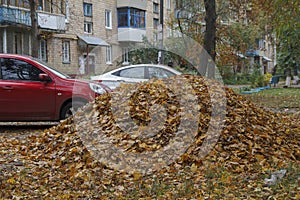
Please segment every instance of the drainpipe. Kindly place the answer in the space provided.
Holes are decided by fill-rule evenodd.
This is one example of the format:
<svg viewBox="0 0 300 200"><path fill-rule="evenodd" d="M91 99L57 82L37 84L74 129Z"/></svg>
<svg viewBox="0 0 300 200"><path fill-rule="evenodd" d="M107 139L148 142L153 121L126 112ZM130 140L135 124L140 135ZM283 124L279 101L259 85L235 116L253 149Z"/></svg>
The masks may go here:
<svg viewBox="0 0 300 200"><path fill-rule="evenodd" d="M160 49L158 53L158 60L159 64L164 64L164 60L163 47L163 31L164 15L164 0L160 0L160 20L159 31L160 45Z"/></svg>
<svg viewBox="0 0 300 200"><path fill-rule="evenodd" d="M86 62L86 69L87 75L90 75L89 61L89 46L87 43L87 50L86 48L87 53Z"/></svg>
<svg viewBox="0 0 300 200"><path fill-rule="evenodd" d="M277 52L276 39L276 34L274 37L274 66L273 67L277 65Z"/></svg>
<svg viewBox="0 0 300 200"><path fill-rule="evenodd" d="M3 53L7 53L7 32L6 28L4 28L3 35Z"/></svg>

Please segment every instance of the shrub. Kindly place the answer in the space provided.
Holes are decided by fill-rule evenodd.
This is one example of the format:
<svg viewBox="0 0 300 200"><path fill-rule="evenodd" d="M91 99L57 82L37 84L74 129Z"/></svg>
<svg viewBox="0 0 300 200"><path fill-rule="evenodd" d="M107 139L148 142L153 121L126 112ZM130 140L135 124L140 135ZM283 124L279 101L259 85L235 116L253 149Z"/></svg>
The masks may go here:
<svg viewBox="0 0 300 200"><path fill-rule="evenodd" d="M256 66L255 68L254 66L254 70L251 77L251 85L253 88L260 87L264 86L264 77L262 73L261 72L261 68L260 66Z"/></svg>
<svg viewBox="0 0 300 200"><path fill-rule="evenodd" d="M269 84L272 77L272 74L268 73L264 74L264 86L267 86Z"/></svg>

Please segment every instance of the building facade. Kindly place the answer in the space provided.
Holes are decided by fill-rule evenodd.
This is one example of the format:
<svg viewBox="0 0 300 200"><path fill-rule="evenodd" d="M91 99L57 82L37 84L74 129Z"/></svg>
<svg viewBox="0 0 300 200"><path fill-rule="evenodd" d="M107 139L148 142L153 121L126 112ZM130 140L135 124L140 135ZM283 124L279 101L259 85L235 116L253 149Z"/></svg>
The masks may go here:
<svg viewBox="0 0 300 200"><path fill-rule="evenodd" d="M150 41L154 43L158 42L158 36L160 20L160 3L163 2L163 21L167 21L169 15L171 15L174 9L173 0L108 0L80 0L38 0L36 3L36 13L38 21L39 33L40 37L39 54L39 58L47 62L51 65L63 72L70 74L78 74L87 75L100 74L121 65L131 64L128 58L128 52L130 46L143 43L144 36ZM12 53L30 55L32 50L31 44L31 40L36 38L31 38L31 29L30 6L27 0L1 0L0 9L0 53ZM165 28L167 23L163 23Z"/></svg>

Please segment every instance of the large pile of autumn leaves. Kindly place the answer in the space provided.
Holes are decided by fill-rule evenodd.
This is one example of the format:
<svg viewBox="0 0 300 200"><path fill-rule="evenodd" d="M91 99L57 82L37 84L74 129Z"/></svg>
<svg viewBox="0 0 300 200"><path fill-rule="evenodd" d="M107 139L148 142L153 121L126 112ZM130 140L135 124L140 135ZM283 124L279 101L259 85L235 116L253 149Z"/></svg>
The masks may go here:
<svg viewBox="0 0 300 200"><path fill-rule="evenodd" d="M90 132L86 135L98 133L117 138L111 142L118 147L137 154L146 151L154 151L168 144L180 125L180 106L172 91L168 90L162 81L154 80L136 85L137 92L131 94L130 103L130 114L135 123L140 126L149 124L149 106L156 104L163 104L167 110L167 119L162 130L151 137L142 138L132 137L122 129L116 125L110 104L111 94L102 95L76 114L77 118L70 118L38 135L32 135L26 138L1 138L0 149L0 199L18 198L23 199L77 199L81 198L100 199L239 199L300 199L300 193L300 130L299 117L267 111L248 101L228 88L224 88L226 101L225 116L223 120L224 126L214 146L205 157L199 157L199 152L205 138L214 105L219 102L211 102L211 94L218 96L219 85L212 81L196 76L185 76L184 78L193 88L198 99L198 109L200 113L198 123L198 133L194 134L194 143L179 157L173 162L149 173L131 172L124 170L117 170L108 163L99 162L82 142L82 134L78 134L78 130ZM264 183L264 179L271 177L271 173L282 169L288 170L284 177L270 185ZM171 83L183 77L175 77L167 80ZM132 86L123 86L114 92L121 91ZM90 122L97 121L97 126ZM208 89L207 84L212 85Z"/></svg>

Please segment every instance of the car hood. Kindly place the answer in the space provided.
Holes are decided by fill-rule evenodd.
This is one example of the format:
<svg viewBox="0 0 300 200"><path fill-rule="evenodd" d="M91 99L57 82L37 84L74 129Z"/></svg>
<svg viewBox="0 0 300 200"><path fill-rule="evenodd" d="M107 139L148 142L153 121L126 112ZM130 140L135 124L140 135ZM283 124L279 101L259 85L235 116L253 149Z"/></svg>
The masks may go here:
<svg viewBox="0 0 300 200"><path fill-rule="evenodd" d="M107 79L108 78L112 78L110 79L115 78L119 78L110 74L101 74L103 75L91 76L90 79L93 80L100 80L104 78Z"/></svg>
<svg viewBox="0 0 300 200"><path fill-rule="evenodd" d="M77 89L82 88L90 88L90 84L96 84L102 87L106 92L110 92L111 90L110 88L105 85L95 81L91 80L75 79L67 79L70 84L73 84L74 89L79 88Z"/></svg>

